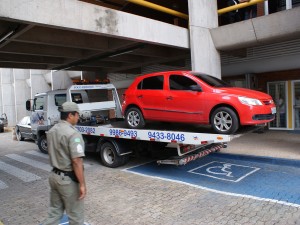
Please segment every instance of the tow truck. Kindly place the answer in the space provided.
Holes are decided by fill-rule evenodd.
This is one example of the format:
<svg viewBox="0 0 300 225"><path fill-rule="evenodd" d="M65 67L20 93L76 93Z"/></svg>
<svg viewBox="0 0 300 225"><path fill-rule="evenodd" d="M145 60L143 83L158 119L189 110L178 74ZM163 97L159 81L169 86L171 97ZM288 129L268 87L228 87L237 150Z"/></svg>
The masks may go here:
<svg viewBox="0 0 300 225"><path fill-rule="evenodd" d="M80 112L80 118L76 128L83 136L85 143L86 151L94 152L98 153L104 166L113 168L121 166L127 163L130 155L138 155L142 152L163 152L165 148L171 148L176 152L176 156L172 156L168 158L164 158L157 160L157 164L163 164L184 165L192 161L227 147L227 143L234 138L230 135L224 135L208 133L202 133L162 129L130 129L125 127L125 123L121 111L121 106L117 91L114 85L109 82L104 84L77 84L70 86L67 90L51 91L45 93L37 94L34 99L26 101L26 109L32 111L31 121L33 136L42 152L47 153L46 133L52 126L58 122L59 118L58 106L67 101L77 102ZM97 100L93 102L89 101L91 97L87 95L93 95ZM102 91L105 95L97 95L95 91ZM105 97L105 100L98 100L100 96ZM107 101L108 97L112 100ZM115 115L111 116L112 112Z"/></svg>

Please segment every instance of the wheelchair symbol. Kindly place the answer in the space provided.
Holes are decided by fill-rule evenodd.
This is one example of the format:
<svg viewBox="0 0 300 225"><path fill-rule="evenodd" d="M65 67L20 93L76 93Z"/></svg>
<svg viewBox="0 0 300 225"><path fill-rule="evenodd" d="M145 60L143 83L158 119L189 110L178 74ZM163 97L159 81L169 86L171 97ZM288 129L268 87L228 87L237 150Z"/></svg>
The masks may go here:
<svg viewBox="0 0 300 225"><path fill-rule="evenodd" d="M245 165L241 165L224 162L214 161L213 161L195 168L188 171L190 173L196 174L202 176L210 177L210 178L228 181L233 182L238 182L249 176L259 170L261 169L259 168Z"/></svg>
<svg viewBox="0 0 300 225"><path fill-rule="evenodd" d="M233 177L231 171L227 171L232 169L231 168L232 165L230 164L225 163L225 164L222 165L224 166L216 166L207 168L206 171L209 173L217 175L223 175L229 177ZM217 171L222 171L220 172Z"/></svg>

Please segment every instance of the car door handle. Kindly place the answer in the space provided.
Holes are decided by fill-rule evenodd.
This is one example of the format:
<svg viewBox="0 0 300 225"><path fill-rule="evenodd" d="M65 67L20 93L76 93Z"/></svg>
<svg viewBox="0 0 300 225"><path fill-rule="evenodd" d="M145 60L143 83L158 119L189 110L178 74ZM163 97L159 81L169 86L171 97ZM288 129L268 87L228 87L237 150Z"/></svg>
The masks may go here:
<svg viewBox="0 0 300 225"><path fill-rule="evenodd" d="M171 96L166 97L167 100L173 100L173 97Z"/></svg>
<svg viewBox="0 0 300 225"><path fill-rule="evenodd" d="M138 95L137 98L143 98L143 95Z"/></svg>

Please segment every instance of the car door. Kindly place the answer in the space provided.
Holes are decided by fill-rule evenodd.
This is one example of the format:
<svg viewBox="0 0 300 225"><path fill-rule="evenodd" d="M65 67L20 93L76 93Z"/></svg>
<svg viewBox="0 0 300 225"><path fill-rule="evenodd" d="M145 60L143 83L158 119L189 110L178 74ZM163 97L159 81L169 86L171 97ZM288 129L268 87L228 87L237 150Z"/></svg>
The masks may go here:
<svg viewBox="0 0 300 225"><path fill-rule="evenodd" d="M196 122L198 123L203 121L203 117L204 109L206 102L205 98L205 94L202 90L200 85L195 81L189 77L184 75L174 74L170 74L168 77L168 87L166 91L166 110L168 118L173 121L184 122Z"/></svg>
<svg viewBox="0 0 300 225"><path fill-rule="evenodd" d="M21 133L24 138L26 135L26 129L25 124L26 126L27 117L23 117L19 123L18 126L19 130Z"/></svg>
<svg viewBox="0 0 300 225"><path fill-rule="evenodd" d="M32 134L30 122L30 117L25 117L25 119L23 125L23 130L24 134L23 136L27 138L31 138L31 134Z"/></svg>
<svg viewBox="0 0 300 225"><path fill-rule="evenodd" d="M165 116L165 106L164 79L164 75L156 75L154 76L146 77L142 80L140 82L137 87L137 90L135 96L138 103L138 104L142 110L145 118L148 119L160 120L164 118Z"/></svg>

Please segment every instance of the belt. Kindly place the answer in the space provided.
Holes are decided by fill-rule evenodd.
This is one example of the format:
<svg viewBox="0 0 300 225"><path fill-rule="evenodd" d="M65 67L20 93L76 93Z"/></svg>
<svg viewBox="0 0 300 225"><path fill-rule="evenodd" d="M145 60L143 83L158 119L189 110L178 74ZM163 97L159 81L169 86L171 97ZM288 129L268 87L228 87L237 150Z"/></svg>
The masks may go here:
<svg viewBox="0 0 300 225"><path fill-rule="evenodd" d="M55 167L53 167L52 172L54 172L54 173L59 175L64 174L62 175L70 177L73 181L78 183L78 180L74 172L75 171L64 171L59 169Z"/></svg>
<svg viewBox="0 0 300 225"><path fill-rule="evenodd" d="M73 174L75 172L71 171L64 171L57 168L53 167L52 171L57 174L60 175L60 174L64 174L65 176L69 176Z"/></svg>

